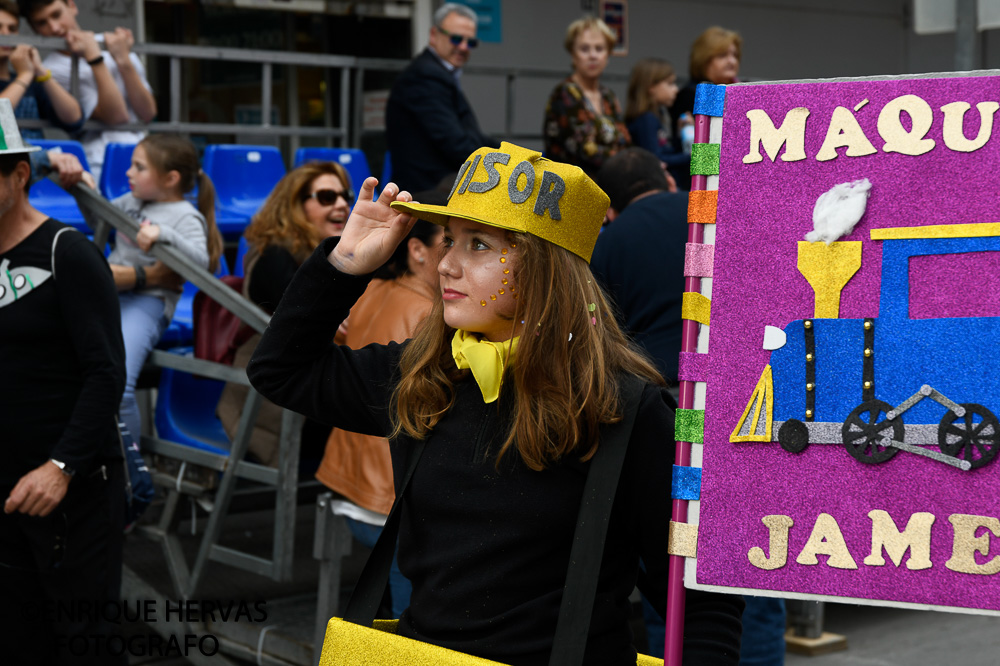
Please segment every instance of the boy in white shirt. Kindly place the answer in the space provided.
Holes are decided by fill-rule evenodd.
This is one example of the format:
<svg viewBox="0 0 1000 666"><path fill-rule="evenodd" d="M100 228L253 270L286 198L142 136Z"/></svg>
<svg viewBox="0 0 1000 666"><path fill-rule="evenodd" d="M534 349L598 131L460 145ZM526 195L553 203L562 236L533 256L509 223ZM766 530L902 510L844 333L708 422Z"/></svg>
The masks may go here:
<svg viewBox="0 0 1000 666"><path fill-rule="evenodd" d="M81 30L77 22L78 8L74 0L19 0L20 13L39 36L66 38L66 50L50 54L43 62L60 84L69 90L73 55L79 56L79 101L85 117L104 122L110 128L102 131L85 130L75 137L83 144L91 170L98 179L103 162L105 145L110 142L137 143L146 132L114 130L113 126L130 123L148 123L156 116L157 108L142 63L131 51L134 39L130 30L121 27L103 34L103 51L94 32Z"/></svg>

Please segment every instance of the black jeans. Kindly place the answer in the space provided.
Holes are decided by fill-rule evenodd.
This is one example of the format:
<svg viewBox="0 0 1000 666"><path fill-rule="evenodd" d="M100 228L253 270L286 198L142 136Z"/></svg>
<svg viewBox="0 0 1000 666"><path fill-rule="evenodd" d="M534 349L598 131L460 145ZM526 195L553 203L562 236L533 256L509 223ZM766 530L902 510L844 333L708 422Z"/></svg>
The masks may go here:
<svg viewBox="0 0 1000 666"><path fill-rule="evenodd" d="M127 664L127 656L117 648L121 645L119 626L124 513L124 471L121 461L108 461L103 470L85 478L74 477L62 502L52 513L43 518L16 513L7 515L0 511L0 645L4 646L4 662L20 664ZM0 488L0 502L6 499L12 488Z"/></svg>

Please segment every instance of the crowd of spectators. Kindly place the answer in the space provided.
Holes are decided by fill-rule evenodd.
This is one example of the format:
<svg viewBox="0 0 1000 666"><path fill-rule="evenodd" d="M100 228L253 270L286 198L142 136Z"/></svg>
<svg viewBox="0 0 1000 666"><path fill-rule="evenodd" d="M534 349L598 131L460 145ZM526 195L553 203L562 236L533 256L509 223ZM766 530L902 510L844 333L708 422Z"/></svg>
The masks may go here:
<svg viewBox="0 0 1000 666"><path fill-rule="evenodd" d="M571 61L571 74L554 88L545 106L542 128L545 156L584 169L610 197L610 206L591 261L593 272L614 302L622 330L650 357L668 386L676 388L690 153L680 135L692 122L695 85L703 81L721 84L737 82L742 48L740 34L718 27L709 28L692 44L689 82L679 89L673 65L656 57L641 58L632 69L624 111L615 93L600 81L618 36L600 19L587 15L570 23L563 42ZM100 172L107 143L139 143L146 133L116 126L146 124L156 116L156 104L141 61L131 52L133 33L121 27L100 35L80 28L75 0L0 0L0 34L17 34L21 16L38 35L65 38L65 49L41 59L36 49L26 46L0 48L0 99L9 99L18 118L44 118L82 143L95 176ZM392 157L393 179L403 190L427 192L418 201L446 204L449 197L429 191L454 182L451 193L468 187L466 156L482 147L500 145L480 129L474 110L462 90L462 70L478 45L476 13L462 4L446 3L435 12L426 47L396 79L386 106L386 141ZM248 246L242 295L272 314L297 270L326 238L340 236L356 196L345 168L333 162L311 162L290 172L279 182L244 232ZM384 264L330 342L354 348L410 339L437 302L442 235L440 227L420 221ZM331 428L310 418L302 429L303 457L319 460L317 478L338 494L340 509L359 541L372 547L395 497L392 467L385 439ZM264 401L251 439L250 454L262 464L277 466L281 409ZM165 325L164 306L176 301L177 276L144 254L158 306L148 351ZM200 173L188 165L182 182L169 177L178 170L155 158L151 176L158 202L180 202ZM216 412L230 437L235 434L247 388L231 384L226 387ZM398 618L409 602L409 584L394 561L391 576L391 614ZM71 475L54 458L74 423L41 444L55 467L44 472L68 485ZM147 272L136 269L123 279L119 266L113 278L124 301L146 286ZM66 184L82 178L78 161L51 153L48 159ZM113 382L124 382L125 357L116 333L102 352L113 361ZM24 501L17 492L36 460L26 458L21 475L4 476L16 511ZM135 419L133 391L141 362L130 363L124 409ZM74 464L88 470L99 460L116 458L101 438L100 448ZM235 366L246 367L261 338L255 334L237 350ZM209 258L205 242L215 225L198 216L200 257ZM69 94L72 56L80 57L79 100ZM114 309L100 325L131 332ZM647 626L653 638L661 621L646 602ZM25 203L18 204L22 217L37 227L40 217ZM109 562L120 561L120 539L108 539L101 545L116 551ZM80 129L87 119L100 120L107 128L97 131ZM147 240L132 246L137 257L158 239ZM650 640L651 653L662 653L662 637ZM139 199L136 218L148 219ZM0 355L9 352L0 333ZM0 243L0 257L12 249Z"/></svg>

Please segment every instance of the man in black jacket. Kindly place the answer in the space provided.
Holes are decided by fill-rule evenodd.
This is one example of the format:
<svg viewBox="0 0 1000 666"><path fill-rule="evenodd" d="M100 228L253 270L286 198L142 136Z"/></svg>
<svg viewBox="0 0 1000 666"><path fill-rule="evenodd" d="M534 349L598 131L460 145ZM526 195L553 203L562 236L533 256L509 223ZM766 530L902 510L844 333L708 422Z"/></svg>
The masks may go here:
<svg viewBox="0 0 1000 666"><path fill-rule="evenodd" d="M681 310L684 281L683 273L687 232L687 192L675 192L657 157L644 149L633 147L619 152L605 163L595 180L611 199L607 217L611 222L598 237L591 262L592 270L620 309L622 325L650 355L661 373L671 386L677 386L678 359L681 348Z"/></svg>
<svg viewBox="0 0 1000 666"><path fill-rule="evenodd" d="M499 145L481 132L472 109L460 88L461 69L468 60L471 50L478 45L475 12L464 5L445 3L435 12L428 45L400 75L393 87L387 104L386 117L387 141L392 163L392 180L405 190L412 192L434 189L444 177L457 171L467 156L483 145Z"/></svg>

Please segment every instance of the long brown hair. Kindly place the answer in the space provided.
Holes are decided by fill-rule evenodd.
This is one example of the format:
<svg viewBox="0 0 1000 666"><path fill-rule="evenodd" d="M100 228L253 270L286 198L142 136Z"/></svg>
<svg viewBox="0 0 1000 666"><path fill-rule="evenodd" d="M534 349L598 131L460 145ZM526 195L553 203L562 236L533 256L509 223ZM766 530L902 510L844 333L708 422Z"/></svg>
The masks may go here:
<svg viewBox="0 0 1000 666"><path fill-rule="evenodd" d="M516 397L512 423L497 460L514 447L528 468L540 471L577 452L584 461L596 452L600 424L620 421L618 374L631 373L660 385L664 383L653 364L630 344L619 327L605 295L583 259L558 246L528 234L510 234L519 252L513 271L519 296L512 324L525 321L514 362L507 366L505 381L513 380ZM455 330L445 324L440 300L405 350L400 363L401 379L393 396L395 432L419 439L426 437L454 403L454 383L470 373L458 370L451 356L451 338Z"/></svg>
<svg viewBox="0 0 1000 666"><path fill-rule="evenodd" d="M307 163L288 173L279 181L243 233L253 251L259 254L272 245L279 245L287 249L299 263L317 247L324 237L321 231L307 219L303 205L313 182L322 175L332 175L337 177L345 189L350 190L352 185L345 168L336 162L316 161Z"/></svg>
<svg viewBox="0 0 1000 666"><path fill-rule="evenodd" d="M196 147L187 139L175 134L150 134L137 144L142 146L152 167L165 176L171 171L176 171L179 175L179 188L182 195L190 192L197 183L198 189L197 207L206 220L206 232L210 271L215 272L218 268L223 249L223 240L215 221L215 188L210 178L202 171Z"/></svg>
<svg viewBox="0 0 1000 666"><path fill-rule="evenodd" d="M657 105L650 96L650 89L662 81L675 75L675 70L670 63L662 59L649 57L640 60L632 67L628 87L625 117L627 122L649 111L657 112Z"/></svg>

